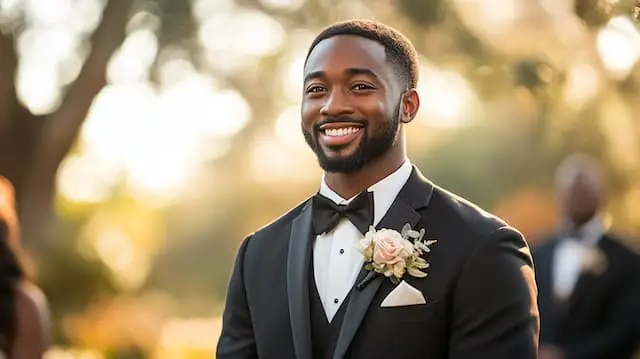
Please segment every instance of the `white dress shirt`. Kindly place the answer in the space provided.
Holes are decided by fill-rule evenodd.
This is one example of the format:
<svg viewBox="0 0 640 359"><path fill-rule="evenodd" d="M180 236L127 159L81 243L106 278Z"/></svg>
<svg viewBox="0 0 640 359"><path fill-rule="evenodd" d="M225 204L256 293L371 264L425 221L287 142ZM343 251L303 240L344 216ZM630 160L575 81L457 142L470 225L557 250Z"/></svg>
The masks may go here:
<svg viewBox="0 0 640 359"><path fill-rule="evenodd" d="M569 297L573 291L579 277L583 269L583 257L591 249L596 246L599 240L605 232L605 227L600 218L595 217L584 225L579 232L581 238L563 238L556 247L553 257L553 289L555 296L561 299L565 299Z"/></svg>
<svg viewBox="0 0 640 359"><path fill-rule="evenodd" d="M331 321L353 285L364 262L362 254L355 249L356 244L363 236L353 224L347 219L342 219L333 230L325 234L318 235L314 244L313 254L315 283L328 320ZM373 226L377 225L386 213L395 199L397 195L408 179L412 171L412 166L408 158L399 169L367 189L373 193L374 203L374 215ZM323 175L319 193L338 204L348 204L353 198L346 200L329 188Z"/></svg>

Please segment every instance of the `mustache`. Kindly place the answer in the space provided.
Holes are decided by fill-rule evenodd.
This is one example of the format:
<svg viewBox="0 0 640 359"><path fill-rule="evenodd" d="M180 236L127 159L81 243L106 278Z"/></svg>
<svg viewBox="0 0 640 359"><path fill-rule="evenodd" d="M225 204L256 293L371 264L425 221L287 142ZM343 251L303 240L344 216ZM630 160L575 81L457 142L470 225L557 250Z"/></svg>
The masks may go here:
<svg viewBox="0 0 640 359"><path fill-rule="evenodd" d="M338 117L327 117L319 121L314 124L314 129L316 132L320 130L320 127L327 124L336 123L354 123L362 125L363 127L366 126L367 122L361 118L357 118L345 116Z"/></svg>

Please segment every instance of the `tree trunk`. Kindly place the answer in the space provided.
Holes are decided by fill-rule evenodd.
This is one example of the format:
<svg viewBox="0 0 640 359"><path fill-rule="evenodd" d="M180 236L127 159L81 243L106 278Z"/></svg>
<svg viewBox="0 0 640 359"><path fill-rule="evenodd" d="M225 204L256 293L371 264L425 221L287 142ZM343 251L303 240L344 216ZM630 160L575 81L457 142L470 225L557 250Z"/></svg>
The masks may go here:
<svg viewBox="0 0 640 359"><path fill-rule="evenodd" d="M22 237L25 245L36 251L52 236L53 205L55 196L57 170L60 164L73 145L95 97L106 84L106 69L111 56L123 41L131 7L133 0L110 0L104 10L101 24L96 29L91 38L92 49L77 78L68 88L65 97L56 111L46 116L35 116L19 102L15 88L15 75L17 67L17 58L13 37L0 33L0 174L8 178L16 188L16 202L21 222Z"/></svg>

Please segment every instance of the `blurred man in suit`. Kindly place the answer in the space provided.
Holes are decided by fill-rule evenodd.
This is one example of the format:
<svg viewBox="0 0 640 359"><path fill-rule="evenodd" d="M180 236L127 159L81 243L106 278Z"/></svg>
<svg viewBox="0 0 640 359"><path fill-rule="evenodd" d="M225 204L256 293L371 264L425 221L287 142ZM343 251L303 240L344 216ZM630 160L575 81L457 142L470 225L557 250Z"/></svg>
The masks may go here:
<svg viewBox="0 0 640 359"><path fill-rule="evenodd" d="M562 219L558 232L533 251L539 294L539 307L541 319L540 346L540 359L622 359L631 358L637 344L637 322L640 299L638 295L639 271L639 256L623 245L620 240L608 231L600 211L603 200L603 176L600 168L595 160L585 155L574 155L565 160L559 168L556 180Z"/></svg>

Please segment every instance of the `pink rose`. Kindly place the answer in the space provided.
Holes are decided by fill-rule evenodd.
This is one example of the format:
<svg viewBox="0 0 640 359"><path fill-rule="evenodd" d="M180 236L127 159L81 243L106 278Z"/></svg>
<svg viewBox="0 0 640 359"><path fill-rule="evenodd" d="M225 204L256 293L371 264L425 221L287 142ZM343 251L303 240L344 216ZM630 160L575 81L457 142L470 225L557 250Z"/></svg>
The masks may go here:
<svg viewBox="0 0 640 359"><path fill-rule="evenodd" d="M386 230L380 230L375 235L374 242L373 261L376 263L389 265L391 266L397 263L403 259L403 252L405 248L403 239L400 234L394 231Z"/></svg>

